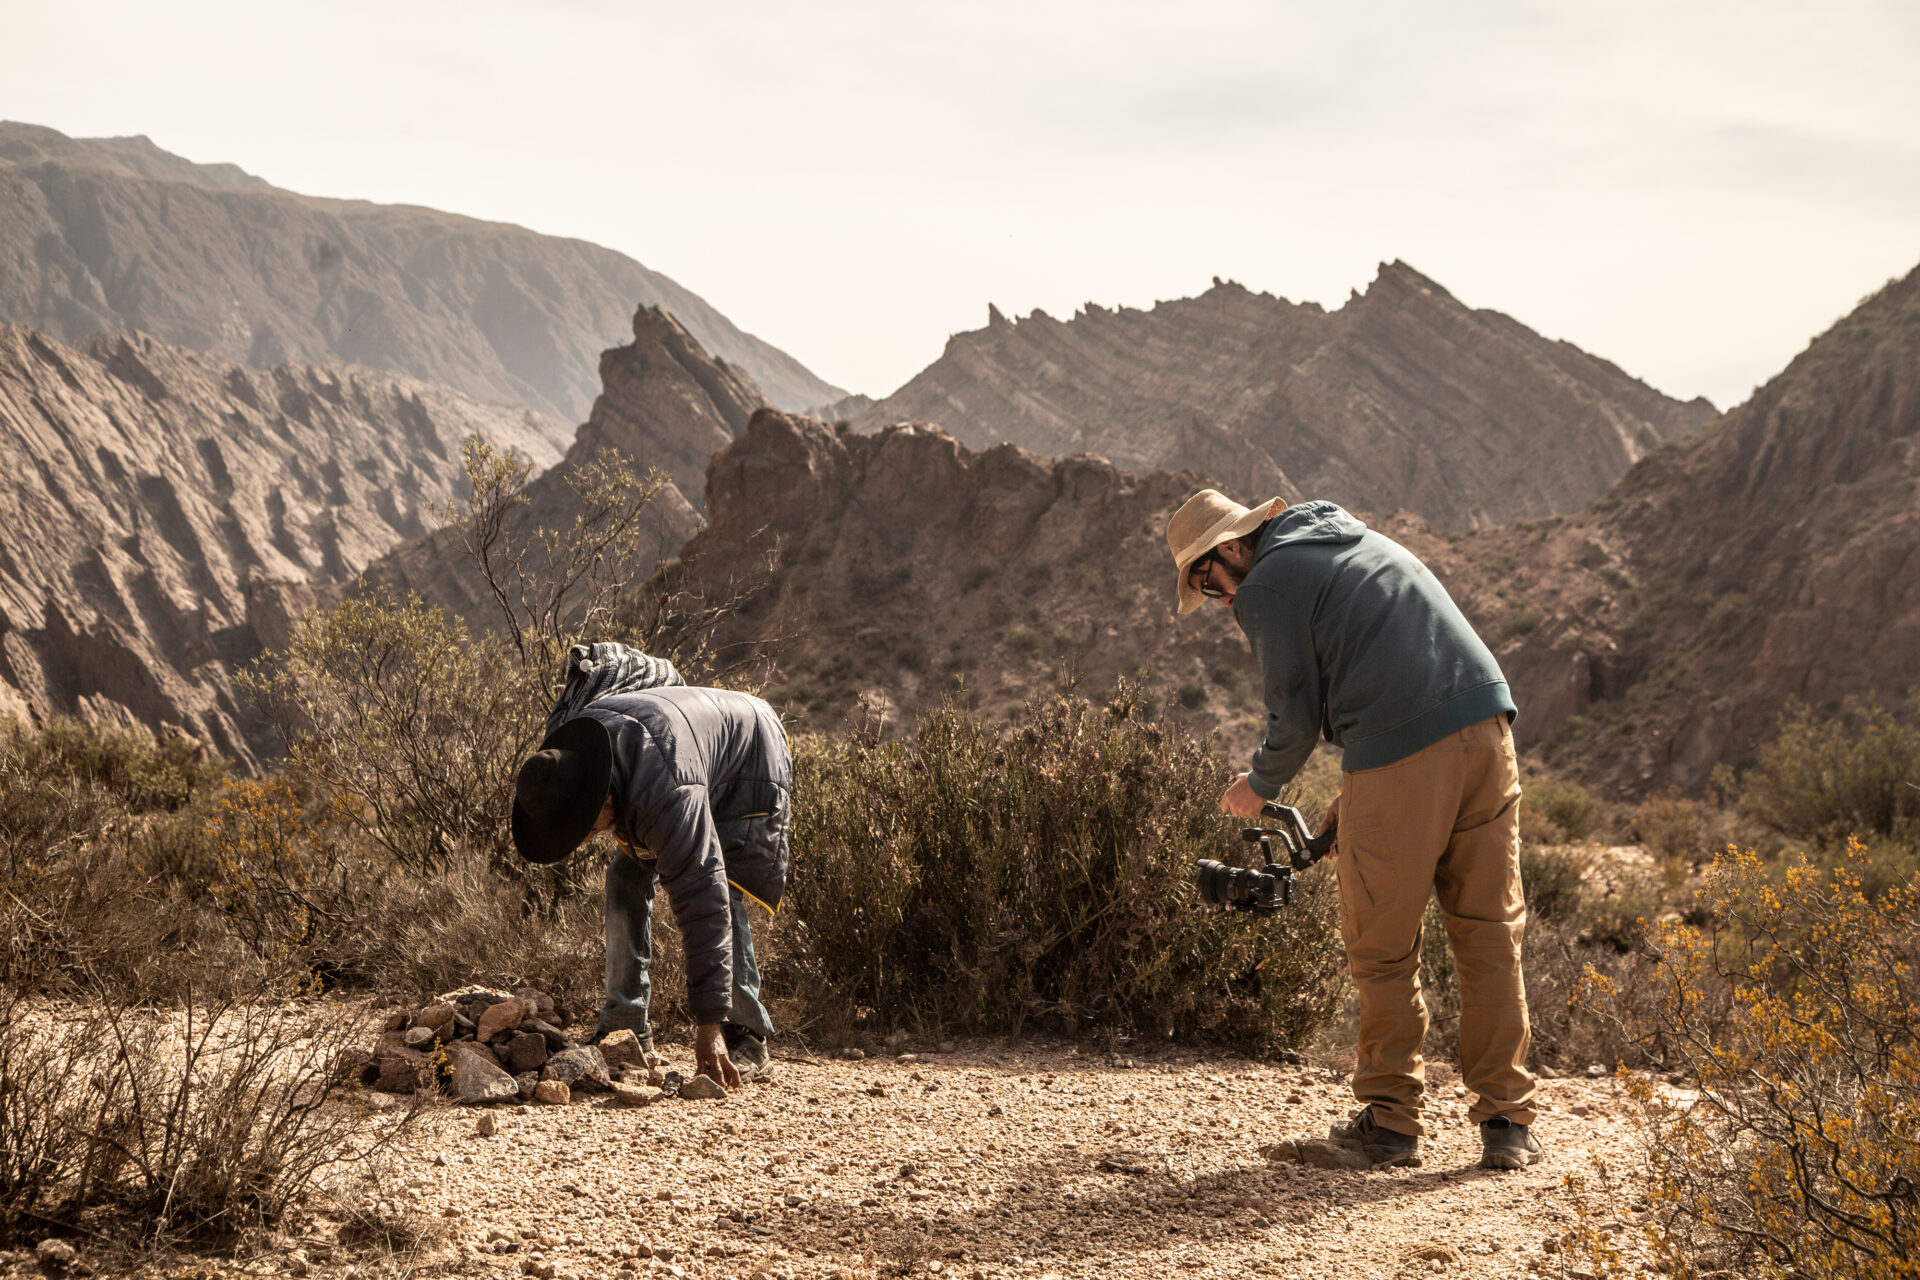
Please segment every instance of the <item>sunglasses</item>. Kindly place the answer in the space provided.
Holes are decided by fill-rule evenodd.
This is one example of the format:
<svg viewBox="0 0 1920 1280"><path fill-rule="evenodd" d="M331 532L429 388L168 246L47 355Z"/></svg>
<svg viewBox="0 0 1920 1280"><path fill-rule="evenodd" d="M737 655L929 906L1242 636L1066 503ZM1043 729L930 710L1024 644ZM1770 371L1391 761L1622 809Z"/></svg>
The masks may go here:
<svg viewBox="0 0 1920 1280"><path fill-rule="evenodd" d="M1211 575L1211 567L1217 560L1217 554L1210 551L1194 561L1190 566L1188 572L1188 582L1206 598L1223 598L1225 594L1224 590L1214 585ZM1195 574L1201 575L1197 583L1194 578Z"/></svg>

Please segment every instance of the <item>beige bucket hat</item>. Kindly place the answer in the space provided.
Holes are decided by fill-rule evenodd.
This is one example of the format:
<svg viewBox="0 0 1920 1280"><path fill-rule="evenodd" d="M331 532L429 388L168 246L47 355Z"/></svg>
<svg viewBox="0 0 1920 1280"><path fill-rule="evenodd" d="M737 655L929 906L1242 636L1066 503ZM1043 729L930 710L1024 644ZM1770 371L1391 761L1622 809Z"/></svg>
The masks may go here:
<svg viewBox="0 0 1920 1280"><path fill-rule="evenodd" d="M1199 608L1205 597L1188 583L1188 574L1193 562L1225 541L1248 534L1288 506L1283 498L1276 497L1253 508L1243 507L1215 489L1203 489L1186 501L1169 519L1166 531L1168 543L1176 564L1178 614L1188 614Z"/></svg>

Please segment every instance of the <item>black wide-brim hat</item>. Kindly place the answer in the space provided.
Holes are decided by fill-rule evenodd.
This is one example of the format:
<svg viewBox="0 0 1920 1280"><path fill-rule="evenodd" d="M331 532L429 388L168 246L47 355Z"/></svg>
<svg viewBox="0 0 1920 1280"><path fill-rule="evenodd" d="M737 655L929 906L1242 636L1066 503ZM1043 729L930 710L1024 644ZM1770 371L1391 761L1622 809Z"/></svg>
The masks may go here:
<svg viewBox="0 0 1920 1280"><path fill-rule="evenodd" d="M512 836L517 851L529 862L548 864L562 860L584 841L599 817L610 788L612 764L611 740L603 723L585 715L567 721L546 738L539 751L527 759L519 773L512 815Z"/></svg>

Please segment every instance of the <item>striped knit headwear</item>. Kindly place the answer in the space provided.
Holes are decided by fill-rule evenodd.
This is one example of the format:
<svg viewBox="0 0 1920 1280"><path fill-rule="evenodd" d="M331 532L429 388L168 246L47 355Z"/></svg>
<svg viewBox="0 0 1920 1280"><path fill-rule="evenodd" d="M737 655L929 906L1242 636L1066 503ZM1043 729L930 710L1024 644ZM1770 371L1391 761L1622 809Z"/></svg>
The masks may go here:
<svg viewBox="0 0 1920 1280"><path fill-rule="evenodd" d="M563 674L564 688L546 722L544 734L549 736L561 725L580 714L588 704L608 696L686 683L669 660L657 658L614 641L571 646Z"/></svg>

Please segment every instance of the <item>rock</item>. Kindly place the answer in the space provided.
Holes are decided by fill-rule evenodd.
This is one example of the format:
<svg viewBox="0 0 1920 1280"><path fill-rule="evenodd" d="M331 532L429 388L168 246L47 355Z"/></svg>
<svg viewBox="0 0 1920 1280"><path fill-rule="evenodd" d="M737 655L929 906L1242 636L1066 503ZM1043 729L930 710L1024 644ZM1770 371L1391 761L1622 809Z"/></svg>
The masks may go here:
<svg viewBox="0 0 1920 1280"><path fill-rule="evenodd" d="M725 1087L718 1081L704 1074L697 1074L681 1085L677 1095L683 1098L697 1100L724 1100L727 1095Z"/></svg>
<svg viewBox="0 0 1920 1280"><path fill-rule="evenodd" d="M523 1020L519 1029L523 1032L536 1033L543 1037L550 1053L574 1047L574 1041L561 1030L545 1020L530 1017Z"/></svg>
<svg viewBox="0 0 1920 1280"><path fill-rule="evenodd" d="M414 1016L415 1026L431 1028L436 1036L443 1040L452 1038L458 1012L451 1003L444 1001L434 1001L419 1009Z"/></svg>
<svg viewBox="0 0 1920 1280"><path fill-rule="evenodd" d="M456 1013L454 1024L454 1036L459 1037L472 1038L477 1028L474 1022L463 1015Z"/></svg>
<svg viewBox="0 0 1920 1280"><path fill-rule="evenodd" d="M477 1120L475 1128L476 1135L482 1137L491 1137L496 1134L498 1127L497 1119L491 1114L482 1114Z"/></svg>
<svg viewBox="0 0 1920 1280"><path fill-rule="evenodd" d="M571 1091L568 1085L562 1081L550 1079L542 1079L535 1085L532 1096L534 1102L541 1104L562 1105L571 1102Z"/></svg>
<svg viewBox="0 0 1920 1280"><path fill-rule="evenodd" d="M1585 1070L1585 1074L1591 1078L1599 1078L1604 1077L1609 1074L1608 1069L1603 1065L1599 1063L1592 1063Z"/></svg>
<svg viewBox="0 0 1920 1280"><path fill-rule="evenodd" d="M611 1088L611 1080L605 1061L595 1046L577 1046L550 1056L541 1074L542 1081L555 1080L581 1091L604 1091Z"/></svg>
<svg viewBox="0 0 1920 1280"><path fill-rule="evenodd" d="M1372 1162L1364 1152L1357 1147L1322 1139L1304 1140L1297 1144L1301 1161L1313 1167L1334 1170L1367 1170L1372 1168Z"/></svg>
<svg viewBox="0 0 1920 1280"><path fill-rule="evenodd" d="M389 1047L382 1050L373 1087L383 1092L396 1093L408 1093L416 1089L425 1077L429 1061L428 1054L404 1047Z"/></svg>
<svg viewBox="0 0 1920 1280"><path fill-rule="evenodd" d="M524 1101L531 1100L539 1080L539 1073L534 1070L521 1073L517 1073L514 1078L519 1092L520 1099Z"/></svg>
<svg viewBox="0 0 1920 1280"><path fill-rule="evenodd" d="M503 1065L510 1071L516 1074L529 1071L538 1071L548 1061L549 1051L546 1039L537 1033L515 1032L499 1052Z"/></svg>
<svg viewBox="0 0 1920 1280"><path fill-rule="evenodd" d="M863 1050L857 1047L848 1047L840 1051L839 1055L842 1059L852 1061L864 1060L867 1055Z"/></svg>
<svg viewBox="0 0 1920 1280"><path fill-rule="evenodd" d="M513 993L529 1011L530 1016L545 1018L550 1017L554 1014L556 1007L554 1000L548 993L532 988L520 988Z"/></svg>
<svg viewBox="0 0 1920 1280"><path fill-rule="evenodd" d="M430 1027L417 1025L404 1033L404 1043L406 1047L421 1050L435 1043L437 1036L436 1031Z"/></svg>
<svg viewBox="0 0 1920 1280"><path fill-rule="evenodd" d="M519 1000L510 997L485 1009L476 1021L476 1039L484 1043L490 1042L503 1032L517 1029L528 1012Z"/></svg>
<svg viewBox="0 0 1920 1280"><path fill-rule="evenodd" d="M41 1263L49 1265L65 1266L72 1263L77 1255L72 1245L61 1239L50 1237L41 1241L36 1248L36 1256Z"/></svg>
<svg viewBox="0 0 1920 1280"><path fill-rule="evenodd" d="M637 1035L631 1029L620 1029L611 1032L602 1039L598 1047L604 1061L610 1070L617 1070L630 1065L646 1066L645 1051Z"/></svg>
<svg viewBox="0 0 1920 1280"><path fill-rule="evenodd" d="M1302 1161L1300 1143L1290 1140L1285 1140L1261 1146L1258 1151L1263 1158L1272 1163L1293 1163Z"/></svg>
<svg viewBox="0 0 1920 1280"><path fill-rule="evenodd" d="M394 1032L401 1031L407 1028L410 1017L405 1009L392 1009L383 1017L382 1028L384 1032Z"/></svg>
<svg viewBox="0 0 1920 1280"><path fill-rule="evenodd" d="M664 1091L644 1086L621 1083L613 1086L613 1100L617 1105L628 1106L648 1106L664 1097Z"/></svg>
<svg viewBox="0 0 1920 1280"><path fill-rule="evenodd" d="M1560 1072L1548 1064L1542 1064L1533 1072L1538 1079L1555 1079L1560 1078Z"/></svg>
<svg viewBox="0 0 1920 1280"><path fill-rule="evenodd" d="M519 1095L516 1080L501 1068L493 1056L484 1046L472 1041L456 1040L446 1046L450 1091L455 1098L468 1103L485 1103L516 1100Z"/></svg>

